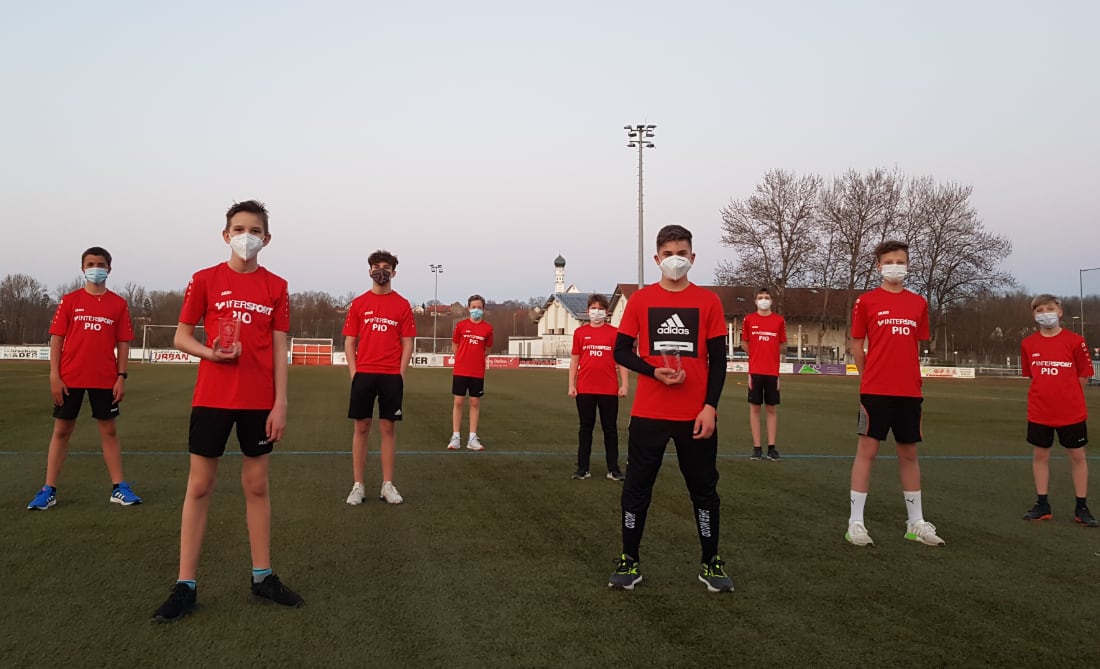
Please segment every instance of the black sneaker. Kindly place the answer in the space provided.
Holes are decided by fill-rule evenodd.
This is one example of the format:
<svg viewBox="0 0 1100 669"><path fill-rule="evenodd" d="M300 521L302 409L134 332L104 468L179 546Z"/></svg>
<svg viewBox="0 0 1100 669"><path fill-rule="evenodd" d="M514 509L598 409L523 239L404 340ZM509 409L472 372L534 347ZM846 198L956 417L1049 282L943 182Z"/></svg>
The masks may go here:
<svg viewBox="0 0 1100 669"><path fill-rule="evenodd" d="M197 591L186 584L177 582L172 588L167 599L153 614L153 622L164 623L172 622L181 618L191 611L195 607Z"/></svg>
<svg viewBox="0 0 1100 669"><path fill-rule="evenodd" d="M641 581L642 577L639 571L639 563L623 553L619 559L616 568L609 577L608 586L609 588L621 590L633 590L635 585Z"/></svg>
<svg viewBox="0 0 1100 669"><path fill-rule="evenodd" d="M572 474L571 479L582 480L590 478L590 474L588 470L578 469Z"/></svg>
<svg viewBox="0 0 1100 669"><path fill-rule="evenodd" d="M767 454L767 459L770 461L778 461L783 460L774 446L769 446Z"/></svg>
<svg viewBox="0 0 1100 669"><path fill-rule="evenodd" d="M759 447L754 447L753 450L751 457L750 455L750 460L762 460L763 455L762 454L762 449Z"/></svg>
<svg viewBox="0 0 1100 669"><path fill-rule="evenodd" d="M1023 517L1024 520L1035 521L1048 520L1052 518L1051 508L1049 504L1042 504L1036 503Z"/></svg>
<svg viewBox="0 0 1100 669"><path fill-rule="evenodd" d="M251 588L253 598L259 601L276 603L285 606L296 608L303 606L304 601L300 596L283 585L275 574L268 574L261 583L252 583Z"/></svg>
<svg viewBox="0 0 1100 669"><path fill-rule="evenodd" d="M617 470L613 471L609 471L606 477L607 479L620 482L625 481L625 475L620 471Z"/></svg>
<svg viewBox="0 0 1100 669"><path fill-rule="evenodd" d="M699 575L699 580L704 583L710 592L728 592L733 591L734 587L731 579L724 570L724 562L719 556L715 555L709 563L702 563Z"/></svg>
<svg viewBox="0 0 1100 669"><path fill-rule="evenodd" d="M1100 524L1092 515L1087 507L1078 507L1075 511L1074 517L1076 522L1086 527L1098 527Z"/></svg>

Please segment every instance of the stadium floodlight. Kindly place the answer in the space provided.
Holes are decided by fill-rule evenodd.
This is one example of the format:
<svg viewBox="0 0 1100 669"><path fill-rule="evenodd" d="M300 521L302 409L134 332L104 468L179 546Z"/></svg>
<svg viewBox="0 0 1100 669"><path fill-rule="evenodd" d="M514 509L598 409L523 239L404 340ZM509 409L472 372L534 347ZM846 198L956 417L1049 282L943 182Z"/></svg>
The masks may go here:
<svg viewBox="0 0 1100 669"><path fill-rule="evenodd" d="M643 149L648 148L655 148L654 144L645 140L654 136L653 131L657 125L649 124L639 124L632 126L628 125L624 126L629 138L634 141L628 141L627 148L637 148L638 152L638 278L637 282L640 289L644 286L644 216L643 193Z"/></svg>
<svg viewBox="0 0 1100 669"><path fill-rule="evenodd" d="M1089 268L1079 269L1079 308L1081 336L1085 337L1084 297L1083 286L1083 277L1086 272L1095 271L1100 271L1100 267Z"/></svg>
<svg viewBox="0 0 1100 669"><path fill-rule="evenodd" d="M432 309L433 321L433 355L437 354L437 329L438 305L438 281L439 275L443 273L443 264L430 264L430 268L434 276L434 281L435 285Z"/></svg>

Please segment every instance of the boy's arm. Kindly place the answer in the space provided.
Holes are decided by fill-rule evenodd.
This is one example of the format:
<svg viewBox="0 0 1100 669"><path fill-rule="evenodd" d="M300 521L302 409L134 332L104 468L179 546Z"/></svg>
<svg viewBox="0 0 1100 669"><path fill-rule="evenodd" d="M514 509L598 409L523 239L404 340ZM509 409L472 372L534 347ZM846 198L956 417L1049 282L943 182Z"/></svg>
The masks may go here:
<svg viewBox="0 0 1100 669"><path fill-rule="evenodd" d="M357 336L346 336L345 339L344 350L350 377L354 378L356 371L357 349Z"/></svg>
<svg viewBox="0 0 1100 669"><path fill-rule="evenodd" d="M726 372L725 355L725 336L719 336L707 340L708 365L706 399L703 406L696 418L693 428L693 439L705 439L711 437L714 433L716 423L717 407L724 384Z"/></svg>
<svg viewBox="0 0 1100 669"><path fill-rule="evenodd" d="M636 339L620 332L616 336L613 355L615 362L625 368L650 377L655 377L656 368L638 356L634 349Z"/></svg>
<svg viewBox="0 0 1100 669"><path fill-rule="evenodd" d="M121 341L116 343L117 355L117 370L119 374L113 387L113 399L115 403L121 402L125 393L125 379L120 375L126 373L130 348L130 341Z"/></svg>
<svg viewBox="0 0 1100 669"><path fill-rule="evenodd" d="M286 332L273 331L273 375L275 394L275 401L266 421L267 437L270 442L279 442L285 434L287 419L288 339Z"/></svg>
<svg viewBox="0 0 1100 669"><path fill-rule="evenodd" d="M56 406L62 405L64 401L64 396L68 395L68 390L60 376L60 364L64 342L64 337L59 335L51 335L50 342L50 381L51 395Z"/></svg>
<svg viewBox="0 0 1100 669"><path fill-rule="evenodd" d="M862 375L863 373L866 354L864 350L864 338L852 338L850 344L849 350L853 358L853 361L857 368L858 372Z"/></svg>
<svg viewBox="0 0 1100 669"><path fill-rule="evenodd" d="M618 392L618 397L624 397L627 395L629 387L628 372L626 368L620 365L616 365L620 378L620 386Z"/></svg>
<svg viewBox="0 0 1100 669"><path fill-rule="evenodd" d="M568 375L568 388L567 393L569 397L577 397L576 380L579 363L579 355L573 354L570 358L570 363Z"/></svg>
<svg viewBox="0 0 1100 669"><path fill-rule="evenodd" d="M401 354L400 371L401 377L404 378L412 356L414 345L414 337L402 337L401 340L402 350Z"/></svg>
<svg viewBox="0 0 1100 669"><path fill-rule="evenodd" d="M174 347L182 352L213 362L224 362L234 360L240 356L241 345L239 341L235 343L234 350L228 353L206 346L193 337L195 325L179 322L173 341Z"/></svg>

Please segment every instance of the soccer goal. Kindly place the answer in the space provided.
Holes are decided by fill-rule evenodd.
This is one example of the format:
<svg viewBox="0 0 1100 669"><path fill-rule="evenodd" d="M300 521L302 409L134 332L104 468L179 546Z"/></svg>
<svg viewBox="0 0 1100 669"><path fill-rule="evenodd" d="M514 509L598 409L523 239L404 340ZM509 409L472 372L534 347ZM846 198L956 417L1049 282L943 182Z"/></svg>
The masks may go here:
<svg viewBox="0 0 1100 669"><path fill-rule="evenodd" d="M333 351L333 338L302 338L296 337L291 339L291 365L332 365Z"/></svg>
<svg viewBox="0 0 1100 669"><path fill-rule="evenodd" d="M194 363L199 361L198 357L191 356L176 349L174 343L174 337L178 325L142 324L141 357L142 362L159 363ZM193 335L196 340L204 344L206 343L206 335L203 325L198 325L195 329Z"/></svg>

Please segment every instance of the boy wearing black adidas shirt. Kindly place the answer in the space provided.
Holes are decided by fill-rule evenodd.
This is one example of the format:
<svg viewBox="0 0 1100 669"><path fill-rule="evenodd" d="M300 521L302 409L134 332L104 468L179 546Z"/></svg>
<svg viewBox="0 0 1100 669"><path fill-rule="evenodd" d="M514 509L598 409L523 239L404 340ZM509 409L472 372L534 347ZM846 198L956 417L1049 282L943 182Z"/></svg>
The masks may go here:
<svg viewBox="0 0 1100 669"><path fill-rule="evenodd" d="M639 374L628 434L628 468L621 498L623 549L616 568L609 578L609 588L631 590L642 578L638 569L640 545L654 484L669 440L674 442L681 471L692 500L702 552L699 578L711 592L732 591L733 585L718 554L719 520L716 411L725 378L725 325L722 307L716 295L691 283L686 276L694 260L691 232L673 224L658 231L656 261L662 271L661 281L637 291L627 304L615 343L615 362Z"/></svg>

